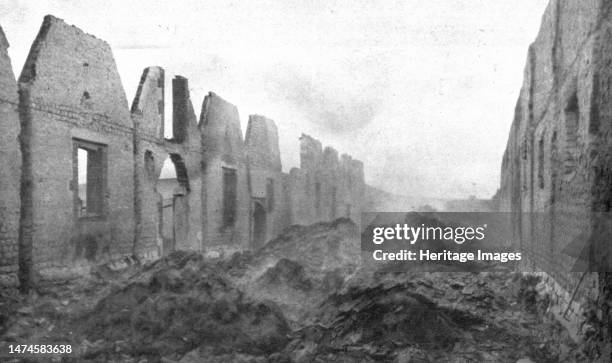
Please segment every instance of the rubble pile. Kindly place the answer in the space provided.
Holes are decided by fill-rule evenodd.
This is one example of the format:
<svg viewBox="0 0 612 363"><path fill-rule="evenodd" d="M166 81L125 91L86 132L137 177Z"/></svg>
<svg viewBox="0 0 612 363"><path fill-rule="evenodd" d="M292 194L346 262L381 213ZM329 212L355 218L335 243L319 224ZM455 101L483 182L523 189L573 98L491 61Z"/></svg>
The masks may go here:
<svg viewBox="0 0 612 363"><path fill-rule="evenodd" d="M306 362L313 361L329 362L333 361L446 362L468 361L515 362L526 357L538 362L576 361L580 355L569 337L558 324L551 320L543 321L534 314L528 313L515 297L522 280L508 271L495 273L421 273L375 274L350 280L339 292L331 295L316 311L316 320L296 332L288 346L293 360Z"/></svg>
<svg viewBox="0 0 612 363"><path fill-rule="evenodd" d="M353 273L360 264L360 243L358 227L349 219L342 218L330 223L319 223L308 226L292 226L253 255L240 254L233 257L228 272L239 287L254 299L273 301L281 307L286 317L292 322L300 322L330 294L341 287L345 279Z"/></svg>
<svg viewBox="0 0 612 363"><path fill-rule="evenodd" d="M177 359L187 352L202 345L216 354L239 352L258 355L271 353L284 347L289 329L283 316L276 306L267 302L250 300L219 272L215 264L206 261L197 253L177 252L145 269L124 287L102 299L84 321L82 335L93 341L104 340L105 344L98 349L86 352L85 357L90 358L103 354L107 360L118 351L132 355L151 357L167 356Z"/></svg>
<svg viewBox="0 0 612 363"><path fill-rule="evenodd" d="M256 253L256 263L262 265L269 261L274 261L283 258L293 259L310 272L324 272L341 268L352 272L360 263L360 241L359 228L349 219L341 218L330 223L322 222L307 226L292 226L278 237L272 240Z"/></svg>
<svg viewBox="0 0 612 363"><path fill-rule="evenodd" d="M176 252L147 266L129 266L123 269L98 268L91 276L48 287L37 296L28 298L14 297L0 306L5 325L0 332L0 343L32 341L71 343L75 348L76 361L158 362L375 362L452 362L475 361L514 362L524 359L540 362L580 361L579 353L559 324L538 317L533 308L532 290L537 281L529 281L503 267L485 273L400 271L359 265L359 237L357 227L347 219L331 223L321 223L306 227L294 226L257 252L238 253L226 259L211 259L194 252Z"/></svg>

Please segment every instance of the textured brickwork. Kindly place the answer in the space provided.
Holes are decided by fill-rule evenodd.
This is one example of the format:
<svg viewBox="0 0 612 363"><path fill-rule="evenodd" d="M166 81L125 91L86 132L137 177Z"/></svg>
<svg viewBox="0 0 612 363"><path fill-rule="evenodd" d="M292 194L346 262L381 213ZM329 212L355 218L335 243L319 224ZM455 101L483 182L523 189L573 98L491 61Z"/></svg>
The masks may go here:
<svg viewBox="0 0 612 363"><path fill-rule="evenodd" d="M185 195L175 195L173 200L174 206L174 223L175 249L187 249L199 251L204 251L203 228L203 207L202 192L203 188L202 167L203 158L202 149L201 132L190 96L188 80L180 76L173 78L173 120L174 138L166 141L166 150L171 156L181 188L185 191Z"/></svg>
<svg viewBox="0 0 612 363"><path fill-rule="evenodd" d="M612 120L610 85L612 56L610 45L611 23L610 2L597 0L567 1L553 0L549 4L543 17L540 32L529 50L524 79L503 160L499 203L501 211L512 211L515 241L528 256L523 267L526 271L535 270L544 272L554 283L553 290L574 291L583 273L574 271L579 253L605 256L607 246L600 245L588 250L590 238L600 222L598 212L609 213L612 205L610 182L612 178L609 128ZM586 275L578 289L577 301L584 301L598 294L597 274ZM569 294L556 293L560 304L569 304ZM595 270L601 267L589 260Z"/></svg>
<svg viewBox="0 0 612 363"><path fill-rule="evenodd" d="M163 243L161 236L161 197L156 190L156 186L166 155L163 145L164 141L163 130L164 116L163 107L165 89L164 78L164 71L159 67L150 67L144 70L131 110L134 127L134 167L135 173L134 182L135 190L134 201L135 223L135 252L141 258L147 259L145 251L155 251L157 256L162 253Z"/></svg>
<svg viewBox="0 0 612 363"><path fill-rule="evenodd" d="M203 163L203 176L204 186L202 190L202 200L205 207L203 218L204 241L206 250L216 250L222 253L248 248L250 201L247 182L247 171L243 140L238 111L236 107L215 94L211 92L205 97L200 118L200 126L202 137ZM226 192L228 187L224 182L234 180L231 192ZM234 173L234 177L225 180L225 173ZM228 202L228 197L235 200ZM228 211L231 205L232 210Z"/></svg>
<svg viewBox="0 0 612 363"><path fill-rule="evenodd" d="M365 186L362 163L329 147L323 150L320 142L306 135L301 138L301 169L295 168L288 174L282 172L277 128L273 120L257 115L251 116L244 141L237 108L212 92L204 99L199 123L190 98L188 80L178 75L172 80L172 139L164 138L166 86L164 69L154 66L144 69L131 108L127 103L110 47L104 42L52 16L46 16L30 51L18 83L14 79L6 50L8 43L0 31L0 82L0 111L2 116L0 230L0 276L2 285L15 283L15 270L26 271L32 260L34 274L19 273L25 283L32 276L54 277L83 272L94 264L131 256L144 262L176 250L193 250L212 255L226 255L243 249L257 249L292 224L308 224L344 216L358 220ZM170 184L159 181L164 162L169 157L176 171L176 180Z"/></svg>
<svg viewBox="0 0 612 363"><path fill-rule="evenodd" d="M0 27L0 170L3 170L0 174L0 285L7 284L16 284L17 258L18 247L17 242L19 215L19 181L21 158L18 142L19 126L17 85L13 72L7 50L9 46L8 41Z"/></svg>
<svg viewBox="0 0 612 363"><path fill-rule="evenodd" d="M201 190L201 140L196 118L189 94L188 82L186 78L178 76L172 81L173 107L173 128L175 137L167 140L163 137L165 80L163 68L158 67L150 67L144 70L132 107L135 133L135 212L137 253L146 258L154 251L158 254L166 254L177 249L202 251ZM158 181L164 161L169 156L174 166L180 188L173 191L172 206L170 215L162 213L162 198L157 188ZM164 245L161 228L170 225L172 241L172 245Z"/></svg>
<svg viewBox="0 0 612 363"><path fill-rule="evenodd" d="M251 199L250 238L252 249L260 248L268 240L278 235L287 224L283 187L282 169L278 139L278 133L277 128L273 121L263 116L257 115L250 115L245 140L245 151L247 160L249 181L249 188ZM265 223L264 233L260 233L260 223ZM259 213L265 213L262 217Z"/></svg>
<svg viewBox="0 0 612 363"><path fill-rule="evenodd" d="M289 180L289 207L292 224L308 224L320 221L326 221L340 217L344 217L359 221L365 190L363 163L344 153L338 160L338 152L330 147L326 147L324 151L320 142L308 135L302 135L300 139L301 144L300 153L300 169L295 168L290 171Z"/></svg>
<svg viewBox="0 0 612 363"><path fill-rule="evenodd" d="M33 206L31 210L22 210L22 214L31 214L32 225L28 226L33 242L33 262L40 268L71 265L75 266L131 253L134 238L133 199L134 187L132 122L124 93L110 47L104 42L52 16L47 16L33 45L20 78L22 131L27 130L23 147L30 152L27 162L33 181L32 188L21 191L31 195ZM99 144L104 155L100 165L103 175L101 195L103 206L100 215L81 217L79 213L75 139Z"/></svg>

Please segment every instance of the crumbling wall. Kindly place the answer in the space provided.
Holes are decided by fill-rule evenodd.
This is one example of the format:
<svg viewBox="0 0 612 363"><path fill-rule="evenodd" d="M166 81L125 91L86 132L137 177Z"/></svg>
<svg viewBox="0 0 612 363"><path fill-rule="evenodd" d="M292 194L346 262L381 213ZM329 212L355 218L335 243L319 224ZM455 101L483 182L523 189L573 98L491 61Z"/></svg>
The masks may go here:
<svg viewBox="0 0 612 363"><path fill-rule="evenodd" d="M252 198L250 216L250 234L251 248L256 249L262 247L265 242L279 234L286 225L284 217L284 200L282 170L277 128L273 120L259 115L250 115L245 140L245 153L247 162L250 197ZM265 222L265 235L259 232L261 222ZM262 219L258 214L262 205L265 213Z"/></svg>
<svg viewBox="0 0 612 363"><path fill-rule="evenodd" d="M339 160L337 151L327 146L323 152L321 142L304 133L300 138L300 169L295 168L291 170L289 178L289 196L292 224L308 224L323 221L327 221L340 217L344 217L359 221L365 192L365 187L363 163L346 154L341 155Z"/></svg>
<svg viewBox="0 0 612 363"><path fill-rule="evenodd" d="M17 238L18 236L20 196L19 187L21 158L18 141L19 127L17 84L12 69L8 51L9 44L1 27L0 28L0 171L0 221L0 285L13 285L17 283L16 277L18 250Z"/></svg>
<svg viewBox="0 0 612 363"><path fill-rule="evenodd" d="M157 256L161 254L163 246L161 235L161 197L157 191L157 181L165 158L164 141L164 70L159 67L149 67L144 70L131 109L132 120L134 124L134 214L136 227L134 239L134 248L136 255L142 259L148 259L147 252L154 251Z"/></svg>
<svg viewBox="0 0 612 363"><path fill-rule="evenodd" d="M302 209L302 215L306 218L300 223L308 224L323 220L322 215L322 177L321 173L322 155L322 145L320 141L306 134L302 134L300 138L300 165L302 181L304 188L297 193L304 193L306 197L303 204L295 206Z"/></svg>
<svg viewBox="0 0 612 363"><path fill-rule="evenodd" d="M328 146L323 149L321 164L321 171L320 175L321 185L321 191L322 197L320 202L321 206L319 215L324 220L333 220L338 217L342 216L341 197L341 190L339 187L339 183L341 179L340 165L338 157L338 152L333 148Z"/></svg>
<svg viewBox="0 0 612 363"><path fill-rule="evenodd" d="M249 210L250 200L248 192L246 163L244 151L244 146L238 111L236 107L215 94L211 92L205 97L200 118L200 128L202 137L203 169L203 179L202 200L204 207L202 217L205 251L229 252L248 248L249 232Z"/></svg>
<svg viewBox="0 0 612 363"><path fill-rule="evenodd" d="M22 206L23 237L32 239L34 264L41 268L60 266L77 267L95 261L131 253L134 239L134 179L132 122L124 92L111 50L107 43L51 16L46 16L31 49L19 80L22 136L22 149L28 152L24 159L24 175L21 192L34 202ZM90 171L99 177L90 179L93 199L88 200L95 211L82 216L82 198L79 194L77 148L86 143L91 149L92 160Z"/></svg>
<svg viewBox="0 0 612 363"><path fill-rule="evenodd" d="M363 196L365 192L365 186L363 164L361 161L354 159L349 155L341 155L341 169L344 173L342 177L345 192L342 192L345 196L342 216L348 218L352 219L358 223L361 217L361 212L363 200Z"/></svg>
<svg viewBox="0 0 612 363"><path fill-rule="evenodd" d="M311 224L314 219L312 213L314 206L314 199L311 191L311 187L307 182L306 174L302 169L295 167L290 169L287 179L287 198L288 202L287 208L289 211L291 225L302 224L302 225Z"/></svg>
<svg viewBox="0 0 612 363"><path fill-rule="evenodd" d="M174 137L168 140L164 138L165 90L164 70L159 67L149 67L144 70L132 107L132 117L134 121L134 134L135 190L136 254L148 258L152 250L158 254L166 254L176 249L200 251L202 239L201 224L201 142L195 114L190 98L187 79L180 76L174 78L172 84L173 106L173 125ZM157 188L158 181L164 161L169 157L173 163L180 188L174 191L172 211L172 216L164 215L162 208L162 198ZM161 234L164 223L172 223L172 240L165 244ZM164 218L171 218L171 221L164 221Z"/></svg>
<svg viewBox="0 0 612 363"><path fill-rule="evenodd" d="M282 172L277 128L272 120L257 115L251 116L244 142L237 108L212 92L204 99L199 124L190 98L187 78L177 76L172 80L173 118L171 139L164 138L165 110L165 71L159 66L144 69L132 106L129 110L110 47L104 42L52 16L46 16L31 49L17 85L14 79L6 50L8 43L0 31L0 81L4 86L0 92L0 106L2 134L2 197L0 201L0 277L16 272L17 254L25 267L32 259L35 269L46 274L77 272L93 264L131 255L144 262L177 249L223 254L261 246L291 224L308 224L344 216L358 220L365 188L362 163L329 147L323 151L320 141L306 135L301 136L301 169L295 168L288 174ZM173 192L171 215L164 209L159 180L165 160L169 157L175 167L178 186Z"/></svg>
<svg viewBox="0 0 612 363"><path fill-rule="evenodd" d="M157 191L157 183L166 155L163 145L164 141L164 96L165 92L164 71L161 67L149 67L144 70L131 109L131 114L134 126L134 180L135 190L134 195L135 229L134 252L140 259L147 259L161 255L163 248L163 242L161 236L161 197ZM154 251L154 256L147 255Z"/></svg>
<svg viewBox="0 0 612 363"><path fill-rule="evenodd" d="M173 138L166 141L166 150L171 156L181 187L185 192L184 196L174 196L175 249L185 249L199 251L203 251L203 209L202 192L203 188L202 167L202 146L201 133L190 96L188 79L177 75L172 81L173 91ZM178 206L182 203L188 212L184 219L178 212ZM178 223L185 223L181 231ZM178 238L178 234L182 234L182 238Z"/></svg>
<svg viewBox="0 0 612 363"><path fill-rule="evenodd" d="M564 289L554 294L563 308L568 304L573 290L578 288L577 301L583 301L597 293L597 274L589 274L581 281L582 274L588 267L588 255L599 252L588 248L597 218L595 212L603 205L610 205L606 196L610 189L609 176L604 159L609 153L610 141L602 137L601 125L605 125L602 109L609 107L610 101L608 95L602 95L602 90L607 90L609 55L601 49L607 46L608 26L610 19L609 4L600 0L572 1L553 0L549 4L543 17L540 32L529 50L524 80L502 165L500 203L501 211L510 211L514 227L515 243L524 251L524 270L542 272L553 290ZM571 313L576 317L580 314L574 308Z"/></svg>

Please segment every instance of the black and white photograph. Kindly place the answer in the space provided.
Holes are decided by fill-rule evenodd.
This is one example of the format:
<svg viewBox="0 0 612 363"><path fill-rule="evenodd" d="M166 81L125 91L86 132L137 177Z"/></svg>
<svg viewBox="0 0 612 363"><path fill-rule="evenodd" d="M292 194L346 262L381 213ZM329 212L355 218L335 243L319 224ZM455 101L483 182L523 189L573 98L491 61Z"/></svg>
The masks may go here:
<svg viewBox="0 0 612 363"><path fill-rule="evenodd" d="M530 363L612 362L612 0L0 0L0 362L251 363L324 363L328 362L449 363L487 362Z"/></svg>

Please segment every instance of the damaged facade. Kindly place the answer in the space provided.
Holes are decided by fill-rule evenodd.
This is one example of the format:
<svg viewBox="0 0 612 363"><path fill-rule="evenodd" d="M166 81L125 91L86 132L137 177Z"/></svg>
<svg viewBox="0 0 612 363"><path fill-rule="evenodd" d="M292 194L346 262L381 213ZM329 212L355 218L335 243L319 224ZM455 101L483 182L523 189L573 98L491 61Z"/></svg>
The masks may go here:
<svg viewBox="0 0 612 363"><path fill-rule="evenodd" d="M552 0L547 7L537 39L529 48L523 83L503 160L499 198L500 210L511 212L515 242L527 257L523 269L542 274L555 303L560 307L562 314L570 304L567 316L580 317L581 306L590 299L598 300L601 307L609 303L609 261L602 261L608 255L609 231L601 233L603 225L610 222L609 214L612 207L612 94L610 88L612 80L612 2L602 0ZM610 317L605 307L599 316L608 325Z"/></svg>
<svg viewBox="0 0 612 363"><path fill-rule="evenodd" d="M18 242L20 196L19 180L20 173L21 157L18 140L19 128L18 95L16 82L7 50L9 45L4 33L0 27L0 163L0 167L3 172L0 175L0 284L14 283L14 280L6 280L7 278L16 276L18 265Z"/></svg>
<svg viewBox="0 0 612 363"><path fill-rule="evenodd" d="M292 224L305 224L342 217L358 219L365 187L362 163L345 154L339 159L336 151L328 147L323 152L319 142L305 135L301 139L301 166L287 174L282 171L277 128L273 121L263 116L251 115L244 140L237 108L211 91L204 99L198 121L189 93L188 80L180 76L173 78L171 90L166 89L164 70L158 66L144 69L132 106L128 106L111 49L107 43L52 16L46 16L28 56L19 81L15 81L7 51L8 43L0 30L0 81L3 85L0 95L1 154L0 243L0 274L3 284L15 284L19 258L32 259L34 269L42 274L70 273L88 268L93 264L133 256L142 260L150 260L179 249L222 255L235 251L258 248ZM178 180L170 201L165 201L161 193L160 174L166 158L171 159ZM172 139L164 138L165 92L172 93Z"/></svg>

